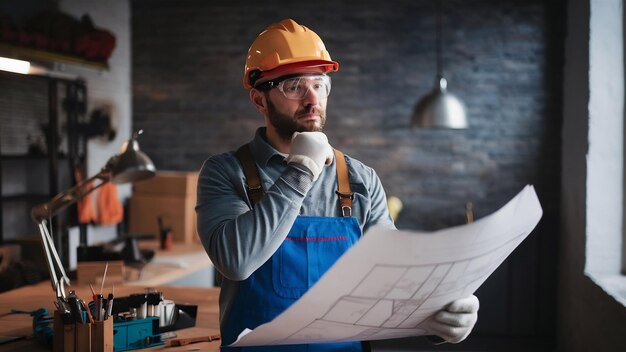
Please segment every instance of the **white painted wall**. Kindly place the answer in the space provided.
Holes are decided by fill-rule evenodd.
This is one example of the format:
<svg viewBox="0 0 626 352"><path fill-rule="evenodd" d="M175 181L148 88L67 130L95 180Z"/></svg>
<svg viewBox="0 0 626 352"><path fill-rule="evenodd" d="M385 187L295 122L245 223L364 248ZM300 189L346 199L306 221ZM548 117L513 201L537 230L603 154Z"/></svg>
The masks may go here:
<svg viewBox="0 0 626 352"><path fill-rule="evenodd" d="M131 135L132 112L131 61L131 42L130 5L129 0L59 0L60 10L79 18L84 14L89 14L95 26L112 31L116 38L116 47L109 61L110 69L102 71L71 65L56 68L69 73L76 74L85 79L87 83L89 107L91 109L98 104L109 103L113 106L113 119L117 127L117 135L113 141L91 140L88 145L87 156L88 175L95 175L111 156L118 153L122 145ZM115 226L109 227L99 227L90 229L89 239L90 243L109 239L115 235ZM118 194L121 200L131 196L131 185L118 185Z"/></svg>
<svg viewBox="0 0 626 352"><path fill-rule="evenodd" d="M587 165L587 242L586 247L587 257L585 271L590 274L602 275L619 273L621 269L621 256L623 185L623 159L624 75L622 20L622 0L604 0L592 1L590 10L589 63L589 128Z"/></svg>
<svg viewBox="0 0 626 352"><path fill-rule="evenodd" d="M626 308L612 294L614 289L624 283L624 277L619 274L622 225L623 190L623 131L624 74L622 26L622 0L569 0L568 5L568 28L565 48L562 173L562 190L561 199L562 222L559 287L558 350L563 351L626 351L626 340L623 335L626 330Z"/></svg>

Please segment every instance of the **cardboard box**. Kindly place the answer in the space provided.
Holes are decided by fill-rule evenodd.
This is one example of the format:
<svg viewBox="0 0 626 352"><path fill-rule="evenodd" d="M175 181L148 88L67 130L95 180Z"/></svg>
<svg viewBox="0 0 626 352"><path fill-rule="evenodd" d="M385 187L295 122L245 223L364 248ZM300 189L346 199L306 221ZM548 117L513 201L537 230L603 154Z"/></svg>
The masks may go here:
<svg viewBox="0 0 626 352"><path fill-rule="evenodd" d="M158 218L162 216L164 228L171 228L174 241L188 243L198 242L198 237L196 231L196 217L195 210L198 172L159 171L155 177L149 180L134 184L133 194L130 201L129 228L131 233L147 233L159 236Z"/></svg>
<svg viewBox="0 0 626 352"><path fill-rule="evenodd" d="M198 177L198 172L163 171L158 171L156 175L153 178L133 184L133 194L138 194L143 196L147 195L162 196L171 196L178 197L193 196L195 200Z"/></svg>

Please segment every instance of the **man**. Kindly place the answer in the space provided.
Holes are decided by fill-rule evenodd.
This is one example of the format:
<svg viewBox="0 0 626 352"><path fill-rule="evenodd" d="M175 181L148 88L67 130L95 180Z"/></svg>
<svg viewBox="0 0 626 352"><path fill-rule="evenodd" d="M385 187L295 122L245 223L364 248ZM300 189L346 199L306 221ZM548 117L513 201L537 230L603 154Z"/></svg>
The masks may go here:
<svg viewBox="0 0 626 352"><path fill-rule="evenodd" d="M208 254L222 277L220 300L220 322L223 346L233 343L240 332L247 328L251 329L270 321L302 296L340 256L344 253L374 224L396 229L386 207L386 197L380 181L373 169L352 158L333 150L322 132L326 119L327 98L331 87L330 73L338 70L338 62L332 61L322 41L314 32L290 19L286 19L270 26L258 36L249 49L243 83L254 106L264 117L265 127L258 129L253 140L237 151L214 156L205 162L199 177L197 210L199 235ZM462 342L472 329L477 317L478 301L474 295L455 302L419 326L449 342ZM289 346L264 346L241 349L247 351L362 351L361 343L355 342Z"/></svg>

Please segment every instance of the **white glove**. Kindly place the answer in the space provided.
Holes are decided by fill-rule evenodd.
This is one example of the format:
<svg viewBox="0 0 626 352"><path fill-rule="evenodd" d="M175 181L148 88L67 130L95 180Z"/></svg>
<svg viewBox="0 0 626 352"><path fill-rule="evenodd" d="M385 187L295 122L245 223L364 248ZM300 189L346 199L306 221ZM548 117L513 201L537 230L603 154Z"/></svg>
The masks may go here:
<svg viewBox="0 0 626 352"><path fill-rule="evenodd" d="M325 164L329 164L332 162L334 153L325 134L321 132L295 132L292 138L291 146L289 155L285 160L289 163L298 163L304 165L313 173L314 181L318 178Z"/></svg>
<svg viewBox="0 0 626 352"><path fill-rule="evenodd" d="M450 343L458 343L464 340L471 332L477 320L478 315L479 303L477 296L472 295L465 298L459 299L451 303L442 310L429 318L419 326L425 329L430 333L438 336Z"/></svg>

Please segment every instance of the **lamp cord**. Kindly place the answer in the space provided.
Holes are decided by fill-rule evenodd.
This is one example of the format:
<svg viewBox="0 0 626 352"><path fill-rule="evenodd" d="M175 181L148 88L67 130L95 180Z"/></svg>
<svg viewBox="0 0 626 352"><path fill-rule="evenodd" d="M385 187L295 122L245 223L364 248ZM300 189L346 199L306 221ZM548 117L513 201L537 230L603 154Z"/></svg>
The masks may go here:
<svg viewBox="0 0 626 352"><path fill-rule="evenodd" d="M438 79L443 77L443 69L442 46L442 0L437 1L437 15L436 38L436 45L437 67L437 73Z"/></svg>

